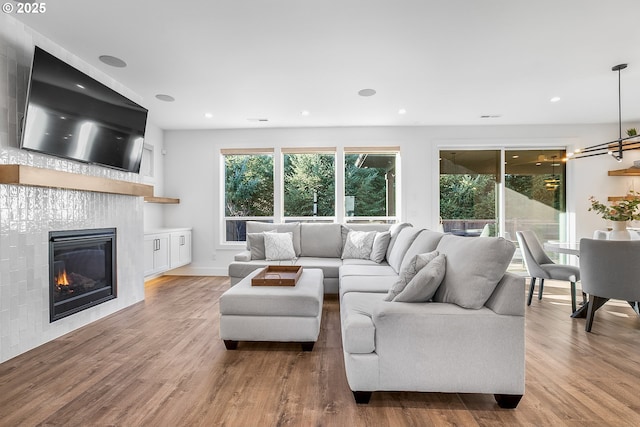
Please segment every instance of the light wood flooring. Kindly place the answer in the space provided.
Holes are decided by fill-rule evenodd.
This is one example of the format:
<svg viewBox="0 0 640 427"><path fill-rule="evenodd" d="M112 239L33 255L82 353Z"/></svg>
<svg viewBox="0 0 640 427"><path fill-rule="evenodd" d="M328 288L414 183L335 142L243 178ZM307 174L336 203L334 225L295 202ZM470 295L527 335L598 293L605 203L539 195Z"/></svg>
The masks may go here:
<svg viewBox="0 0 640 427"><path fill-rule="evenodd" d="M592 333L584 332L584 319L570 319L568 290L547 282L543 301L535 300L526 312L526 392L516 411L499 409L490 395L391 392L375 392L369 405L355 405L346 381L342 357L337 298L325 300L320 338L312 352L302 352L298 344L266 343L240 343L237 351L226 351L218 335L218 299L228 285L228 278L168 276L146 283L146 300L6 362L0 365L0 426L405 426L453 425L462 426L640 426L640 320L625 303L608 302L597 314Z"/></svg>

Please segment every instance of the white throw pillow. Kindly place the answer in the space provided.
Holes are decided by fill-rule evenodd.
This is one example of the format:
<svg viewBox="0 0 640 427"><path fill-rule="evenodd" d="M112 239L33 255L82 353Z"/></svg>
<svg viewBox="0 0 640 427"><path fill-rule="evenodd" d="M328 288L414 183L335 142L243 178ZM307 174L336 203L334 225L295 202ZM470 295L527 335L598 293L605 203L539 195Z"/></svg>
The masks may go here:
<svg viewBox="0 0 640 427"><path fill-rule="evenodd" d="M398 280L395 282L389 290L387 296L385 297L385 301L393 301L396 296L402 292L409 282L413 279L415 275L440 254L437 250L429 253L419 254L415 255L409 263L400 271Z"/></svg>
<svg viewBox="0 0 640 427"><path fill-rule="evenodd" d="M372 250L369 258L377 263L381 263L385 258L388 246L391 239L391 235L389 231L384 232L377 232L374 239Z"/></svg>
<svg viewBox="0 0 640 427"><path fill-rule="evenodd" d="M264 232L265 253L265 257L267 261L284 260L291 260L295 258L295 252L293 244L293 234L290 232L283 233L271 232Z"/></svg>
<svg viewBox="0 0 640 427"><path fill-rule="evenodd" d="M420 270L416 274L409 282L401 292L393 298L393 302L426 302L432 299L443 279L445 274L446 262L445 255L441 253Z"/></svg>
<svg viewBox="0 0 640 427"><path fill-rule="evenodd" d="M376 231L354 231L352 230L348 233L342 255L342 259L370 259L373 243L376 235Z"/></svg>

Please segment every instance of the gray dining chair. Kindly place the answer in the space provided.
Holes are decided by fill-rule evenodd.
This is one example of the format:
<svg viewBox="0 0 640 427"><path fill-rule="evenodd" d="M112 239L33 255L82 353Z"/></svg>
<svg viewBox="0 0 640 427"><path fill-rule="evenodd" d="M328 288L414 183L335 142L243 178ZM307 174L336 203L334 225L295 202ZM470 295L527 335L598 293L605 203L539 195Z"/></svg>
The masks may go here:
<svg viewBox="0 0 640 427"><path fill-rule="evenodd" d="M618 241L590 239L582 238L580 242L580 258L581 282L583 291L589 294L586 323L585 328L587 332L591 331L595 313L600 307L610 299L626 300L639 315L640 287L638 281L640 277L640 240Z"/></svg>
<svg viewBox="0 0 640 427"><path fill-rule="evenodd" d="M545 252L539 240L533 231L517 231L516 234L519 245L522 252L528 273L531 277L531 282L527 301L527 305L531 304L532 298L534 291L536 279L540 279L538 294L538 300L542 299L545 279L569 281L571 285L571 298L572 312L576 312L576 282L580 280L580 268L575 266L554 263Z"/></svg>

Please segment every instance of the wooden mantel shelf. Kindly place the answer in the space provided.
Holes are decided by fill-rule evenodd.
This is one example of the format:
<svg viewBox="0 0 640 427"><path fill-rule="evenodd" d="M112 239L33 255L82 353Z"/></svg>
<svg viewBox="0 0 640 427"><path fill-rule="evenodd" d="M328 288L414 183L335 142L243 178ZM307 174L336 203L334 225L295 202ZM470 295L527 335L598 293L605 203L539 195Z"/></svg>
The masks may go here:
<svg viewBox="0 0 640 427"><path fill-rule="evenodd" d="M608 176L640 176L640 168L638 168L632 167L632 168L616 170L608 171Z"/></svg>
<svg viewBox="0 0 640 427"><path fill-rule="evenodd" d="M7 165L0 165L0 184L12 184L86 191L145 197L153 197L153 186L125 181L111 179L77 174L49 169L40 168L23 165L11 164Z"/></svg>

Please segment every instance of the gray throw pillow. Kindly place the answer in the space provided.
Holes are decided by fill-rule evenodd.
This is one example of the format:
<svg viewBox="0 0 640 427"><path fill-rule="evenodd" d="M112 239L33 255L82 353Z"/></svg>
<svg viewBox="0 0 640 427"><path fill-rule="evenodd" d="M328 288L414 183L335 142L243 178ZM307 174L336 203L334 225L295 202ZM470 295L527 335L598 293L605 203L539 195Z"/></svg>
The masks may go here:
<svg viewBox="0 0 640 427"><path fill-rule="evenodd" d="M400 293L393 298L393 302L426 302L432 299L443 279L445 274L446 260L444 254L439 254L425 266L420 270L416 274Z"/></svg>
<svg viewBox="0 0 640 427"><path fill-rule="evenodd" d="M342 259L370 259L371 252L376 233L376 231L364 232L366 231L349 231L342 254Z"/></svg>
<svg viewBox="0 0 640 427"><path fill-rule="evenodd" d="M427 265L440 254L436 251L415 255L410 262L406 264L399 274L398 280L395 282L389 290L387 296L385 297L385 301L393 301L396 296L402 292L407 285L421 269Z"/></svg>
<svg viewBox="0 0 640 427"><path fill-rule="evenodd" d="M500 237L479 237L473 238L450 235L444 235L437 247L438 252L446 254L446 271L445 276L433 299L437 302L453 303L465 308L478 309L482 308L494 291L499 281L503 277L515 251L515 244Z"/></svg>
<svg viewBox="0 0 640 427"><path fill-rule="evenodd" d="M260 233L247 233L246 235L248 248L251 254L251 260L264 260L266 257L265 250L264 235L261 231ZM276 230L271 230L272 232Z"/></svg>
<svg viewBox="0 0 640 427"><path fill-rule="evenodd" d="M391 237L390 231L384 232L378 232L375 236L371 253L370 259L377 263L381 263L385 258L387 250Z"/></svg>
<svg viewBox="0 0 640 427"><path fill-rule="evenodd" d="M282 260L290 260L295 258L295 251L293 245L293 234L290 232L283 233L271 232L264 232L265 255L265 259L269 261Z"/></svg>

